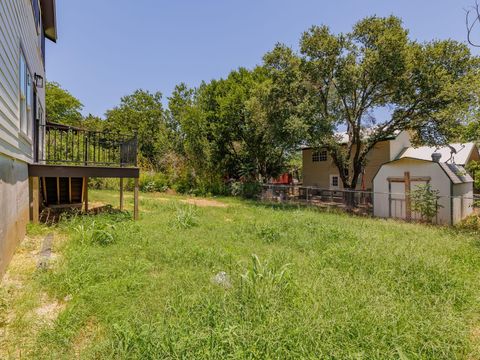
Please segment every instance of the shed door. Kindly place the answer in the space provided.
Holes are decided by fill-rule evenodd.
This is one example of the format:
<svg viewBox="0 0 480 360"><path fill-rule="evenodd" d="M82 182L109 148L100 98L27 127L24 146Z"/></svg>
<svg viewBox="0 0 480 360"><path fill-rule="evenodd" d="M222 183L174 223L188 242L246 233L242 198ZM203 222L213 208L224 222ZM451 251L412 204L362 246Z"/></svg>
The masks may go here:
<svg viewBox="0 0 480 360"><path fill-rule="evenodd" d="M406 219L405 198L405 184L402 182L390 182L390 217L395 218Z"/></svg>
<svg viewBox="0 0 480 360"><path fill-rule="evenodd" d="M406 217L406 210L405 187L405 182L390 182L390 217L394 218L405 219ZM424 185L428 183L425 181L411 181L411 191L413 191L420 185ZM412 211L411 218L414 219L420 219L420 215Z"/></svg>

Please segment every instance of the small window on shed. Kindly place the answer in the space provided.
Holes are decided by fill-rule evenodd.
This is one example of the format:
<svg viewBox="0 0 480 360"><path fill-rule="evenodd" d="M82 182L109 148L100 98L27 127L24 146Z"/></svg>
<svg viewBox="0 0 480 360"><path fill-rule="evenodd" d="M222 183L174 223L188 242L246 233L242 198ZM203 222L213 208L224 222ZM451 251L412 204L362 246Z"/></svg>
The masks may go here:
<svg viewBox="0 0 480 360"><path fill-rule="evenodd" d="M322 150L318 151L314 151L312 154L312 162L328 161L327 160L327 151L325 150Z"/></svg>

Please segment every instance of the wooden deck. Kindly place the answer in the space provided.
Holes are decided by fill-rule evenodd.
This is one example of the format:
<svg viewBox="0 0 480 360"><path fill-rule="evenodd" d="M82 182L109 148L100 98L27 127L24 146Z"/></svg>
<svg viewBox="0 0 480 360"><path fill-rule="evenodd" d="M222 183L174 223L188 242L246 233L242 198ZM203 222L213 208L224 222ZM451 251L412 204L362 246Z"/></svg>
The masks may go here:
<svg viewBox="0 0 480 360"><path fill-rule="evenodd" d="M89 211L88 196L88 178L92 177L109 178L120 178L120 210L123 210L124 201L123 190L123 183L125 178L133 178L135 183L134 188L134 219L137 220L139 216L139 168L135 167L123 167L83 166L40 164L29 164L28 168L32 201L31 208L31 219L34 223L39 221L39 215L41 204L45 204L49 207L79 207L77 197L80 198L80 207L83 207L85 212ZM79 182L75 180L80 180L80 189L75 188L79 186L72 186ZM54 197L55 201L51 200Z"/></svg>
<svg viewBox="0 0 480 360"><path fill-rule="evenodd" d="M111 167L89 166L56 165L29 164L28 169L30 177L91 177L114 178L139 178L139 168L133 167Z"/></svg>

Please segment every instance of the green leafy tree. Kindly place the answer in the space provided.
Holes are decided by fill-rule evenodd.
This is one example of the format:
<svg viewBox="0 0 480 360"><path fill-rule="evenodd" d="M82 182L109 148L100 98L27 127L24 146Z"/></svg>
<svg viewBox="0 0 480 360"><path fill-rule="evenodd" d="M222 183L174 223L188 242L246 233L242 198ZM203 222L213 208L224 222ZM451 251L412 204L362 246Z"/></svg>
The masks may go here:
<svg viewBox="0 0 480 360"><path fill-rule="evenodd" d="M467 169L474 179L474 186L476 190L480 190L480 162L478 161L472 161L467 165Z"/></svg>
<svg viewBox="0 0 480 360"><path fill-rule="evenodd" d="M83 118L81 112L83 106L81 102L67 91L61 87L57 82L46 82L46 96L45 100L46 104L46 117L47 121L57 123L74 126L79 126Z"/></svg>
<svg viewBox="0 0 480 360"><path fill-rule="evenodd" d="M473 73L477 65L466 46L451 40L429 42L421 44L411 40L400 19L393 16L387 18L369 17L357 23L349 33L335 35L325 26L315 26L301 36L299 55L283 45L277 45L274 50L265 56L265 65L269 71L277 89L277 110L296 120L300 118L309 127L307 140L314 147L327 149L339 171L344 187L348 189L356 188L359 177L367 161L367 154L376 144L389 138L398 131L409 129L416 135L415 141L432 144L444 143L453 135L472 102ZM335 134L342 130L346 131L346 142Z"/></svg>
<svg viewBox="0 0 480 360"><path fill-rule="evenodd" d="M286 168L289 158L294 155L300 141L304 136L290 119L274 111L275 100L271 81L264 68L258 67L252 70L242 69L231 72L227 78L204 83L197 89L189 89L183 84L177 87L169 100L169 108L172 119L171 127L177 130L181 151L194 171L193 175L214 181L219 179L241 179L246 182L262 181L278 174Z"/></svg>
<svg viewBox="0 0 480 360"><path fill-rule="evenodd" d="M137 133L139 144L139 150L141 157L145 162L143 165L155 168L163 152L162 148L165 138L164 136L167 130L165 116L161 100L162 96L160 92L153 93L143 90L136 90L133 94L125 96L121 98L120 105L106 112L106 120L104 124L105 130L116 131L127 134Z"/></svg>
<svg viewBox="0 0 480 360"><path fill-rule="evenodd" d="M252 70L242 69L232 71L227 78L202 85L198 92L198 104L206 119L208 136L212 143L211 152L212 159L221 165L226 175L231 178L242 178L246 181L264 181L272 176L276 176L285 169L289 157L293 155L303 135L301 126L297 127L292 118L284 116L275 110L276 101L273 91L271 80L263 67L258 67Z"/></svg>
<svg viewBox="0 0 480 360"><path fill-rule="evenodd" d="M82 128L94 131L103 131L103 130L105 126L105 120L97 116L90 114L83 119L81 124Z"/></svg>

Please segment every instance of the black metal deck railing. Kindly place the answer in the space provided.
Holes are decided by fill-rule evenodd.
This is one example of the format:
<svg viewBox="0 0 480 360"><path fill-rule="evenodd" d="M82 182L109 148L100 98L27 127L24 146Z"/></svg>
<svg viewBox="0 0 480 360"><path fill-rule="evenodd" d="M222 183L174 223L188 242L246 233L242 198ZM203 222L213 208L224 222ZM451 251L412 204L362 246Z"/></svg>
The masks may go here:
<svg viewBox="0 0 480 360"><path fill-rule="evenodd" d="M40 150L38 156L38 162L49 164L59 164L85 166L129 167L137 165L137 152L138 142L136 136L126 136L119 133L106 131L104 132L87 130L59 124L49 123L39 126L39 133L45 136L43 143L43 151Z"/></svg>

